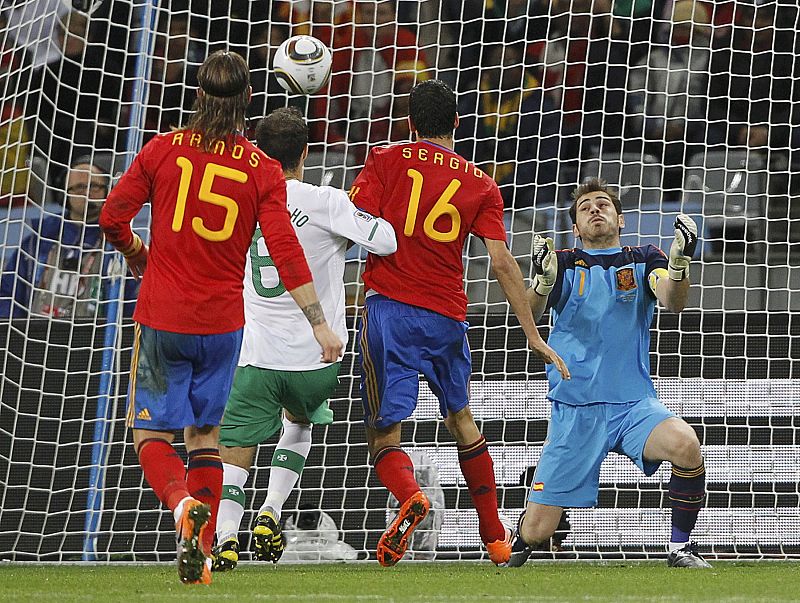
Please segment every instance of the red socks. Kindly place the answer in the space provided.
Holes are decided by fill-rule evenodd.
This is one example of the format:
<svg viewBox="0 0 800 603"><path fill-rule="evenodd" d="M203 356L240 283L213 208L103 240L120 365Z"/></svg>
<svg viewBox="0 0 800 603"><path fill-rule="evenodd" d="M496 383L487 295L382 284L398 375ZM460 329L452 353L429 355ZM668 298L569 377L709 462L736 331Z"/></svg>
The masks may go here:
<svg viewBox="0 0 800 603"><path fill-rule="evenodd" d="M145 440L140 444L138 454L140 463L146 479L161 502L173 512L181 500L190 496L211 506L211 518L203 533L203 547L206 553L210 553L215 532L215 526L221 494L223 471L221 459L217 449L197 449L189 453L188 472L181 457L169 443L160 439L152 438Z"/></svg>
<svg viewBox="0 0 800 603"><path fill-rule="evenodd" d="M187 487L191 496L200 501L211 506L211 517L203 533L203 547L206 554L210 554L215 533L215 528L223 485L223 468L218 449L214 448L206 448L190 451L188 457Z"/></svg>
<svg viewBox="0 0 800 603"><path fill-rule="evenodd" d="M382 483L398 500L401 505L415 493L421 490L414 476L414 470L413 463L407 454L400 447L387 447L380 450L375 457L373 464L378 477Z"/></svg>
<svg viewBox="0 0 800 603"><path fill-rule="evenodd" d="M479 529L482 541L486 544L505 539L505 528L499 519L495 479L492 459L489 453L485 438L481 436L477 441L471 444L458 447L458 455L460 466L479 518Z"/></svg>
<svg viewBox="0 0 800 603"><path fill-rule="evenodd" d="M147 481L161 502L174 511L179 502L190 495L185 478L186 472L185 466L183 461L171 444L162 439L152 438L141 441L138 452L139 461Z"/></svg>

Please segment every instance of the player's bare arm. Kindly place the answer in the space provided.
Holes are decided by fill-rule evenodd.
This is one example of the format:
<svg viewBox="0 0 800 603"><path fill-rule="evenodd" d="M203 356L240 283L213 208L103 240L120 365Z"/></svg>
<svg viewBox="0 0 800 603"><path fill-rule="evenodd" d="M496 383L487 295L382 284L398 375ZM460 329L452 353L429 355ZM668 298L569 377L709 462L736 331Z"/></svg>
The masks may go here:
<svg viewBox="0 0 800 603"><path fill-rule="evenodd" d="M544 342L536 326L526 294L521 272L517 263L511 254L504 241L484 239L495 276L520 323L526 335L530 349L547 364L554 363L564 379L570 379L569 371L561 357Z"/></svg>
<svg viewBox="0 0 800 603"><path fill-rule="evenodd" d="M341 356L343 351L343 343L330 327L326 320L313 283L307 283L288 291L303 312L313 329L315 337L322 349L321 361L328 363L336 362Z"/></svg>
<svg viewBox="0 0 800 603"><path fill-rule="evenodd" d="M690 283L689 274L689 266L697 244L697 227L692 218L685 214L678 214L675 223L675 237L671 246L669 256L669 267L665 274L658 275L655 293L660 303L669 311L679 313L686 307Z"/></svg>

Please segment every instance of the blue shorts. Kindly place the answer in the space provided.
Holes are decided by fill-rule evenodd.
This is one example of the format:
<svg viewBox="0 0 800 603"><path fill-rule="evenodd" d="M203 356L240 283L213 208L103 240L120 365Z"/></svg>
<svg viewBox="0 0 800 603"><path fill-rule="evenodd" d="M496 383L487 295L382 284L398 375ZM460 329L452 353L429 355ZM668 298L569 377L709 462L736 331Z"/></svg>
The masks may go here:
<svg viewBox="0 0 800 603"><path fill-rule="evenodd" d="M361 375L361 394L366 426L377 428L385 428L398 423L412 414L417 404L420 374L424 375L433 393L438 397L442 416L457 412L467 406L469 399L469 381L471 373L471 358L466 335L468 324L429 310L394 301L380 294L367 297L359 326L359 352Z"/></svg>
<svg viewBox="0 0 800 603"><path fill-rule="evenodd" d="M129 390L127 424L133 428L161 431L174 431L189 426L216 426L220 423L231 388L242 340L242 329L228 333L207 335L180 334L155 329L136 323Z"/></svg>
<svg viewBox="0 0 800 603"><path fill-rule="evenodd" d="M577 406L553 401L548 433L535 474L528 500L540 504L564 507L591 507L597 504L601 463L611 451L627 456L648 476L656 472L662 462L644 461L643 455L646 442L653 429L664 420L676 416L656 398L646 398L636 402L620 404L601 403Z"/></svg>

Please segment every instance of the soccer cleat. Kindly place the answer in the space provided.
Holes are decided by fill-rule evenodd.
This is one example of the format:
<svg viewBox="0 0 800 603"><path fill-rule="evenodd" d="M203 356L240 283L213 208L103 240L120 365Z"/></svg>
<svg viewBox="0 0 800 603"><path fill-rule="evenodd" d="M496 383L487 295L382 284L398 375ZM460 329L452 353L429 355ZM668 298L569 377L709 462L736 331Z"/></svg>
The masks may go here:
<svg viewBox="0 0 800 603"><path fill-rule="evenodd" d="M498 566L504 566L508 563L510 558L513 535L514 534L510 529L505 528L506 535L504 539L495 541L486 545L491 561Z"/></svg>
<svg viewBox="0 0 800 603"><path fill-rule="evenodd" d="M395 518L380 538L376 552L379 563L385 567L393 566L401 560L408 546L411 535L415 529L426 516L430 509L430 503L424 492L418 491L403 503Z"/></svg>
<svg viewBox="0 0 800 603"><path fill-rule="evenodd" d="M712 566L702 558L698 551L698 546L696 542L690 542L683 547L670 552L668 556L667 563L669 567L700 568L711 568Z"/></svg>
<svg viewBox="0 0 800 603"><path fill-rule="evenodd" d="M286 547L286 540L281 528L280 524L277 520L277 514L269 507L258 514L253 530L254 559L261 561L269 561L277 563Z"/></svg>
<svg viewBox="0 0 800 603"><path fill-rule="evenodd" d="M234 570L238 562L240 549L238 540L233 536L215 547L212 551L212 571L219 572Z"/></svg>
<svg viewBox="0 0 800 603"><path fill-rule="evenodd" d="M524 541L521 535L520 528L526 512L522 512L511 542L509 558L506 567L520 567L528 560L534 549Z"/></svg>
<svg viewBox="0 0 800 603"><path fill-rule="evenodd" d="M177 558L178 573L182 583L193 584L211 584L210 565L202 548L202 535L207 525L211 515L210 506L192 498L185 503L180 520L176 523L177 541L178 539Z"/></svg>

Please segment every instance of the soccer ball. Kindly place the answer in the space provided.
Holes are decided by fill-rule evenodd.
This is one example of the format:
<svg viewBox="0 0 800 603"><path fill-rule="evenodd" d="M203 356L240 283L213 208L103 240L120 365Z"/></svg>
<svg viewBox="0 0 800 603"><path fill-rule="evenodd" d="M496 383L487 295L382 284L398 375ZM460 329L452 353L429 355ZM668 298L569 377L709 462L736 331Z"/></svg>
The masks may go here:
<svg viewBox="0 0 800 603"><path fill-rule="evenodd" d="M297 35L289 38L279 46L273 60L273 71L278 82L287 91L294 94L313 94L324 86L330 75L332 63L332 53L322 42L312 36L304 35Z"/></svg>

